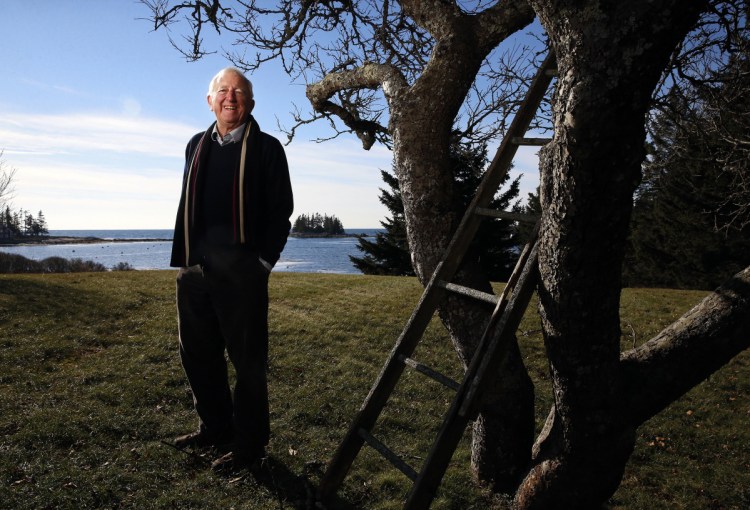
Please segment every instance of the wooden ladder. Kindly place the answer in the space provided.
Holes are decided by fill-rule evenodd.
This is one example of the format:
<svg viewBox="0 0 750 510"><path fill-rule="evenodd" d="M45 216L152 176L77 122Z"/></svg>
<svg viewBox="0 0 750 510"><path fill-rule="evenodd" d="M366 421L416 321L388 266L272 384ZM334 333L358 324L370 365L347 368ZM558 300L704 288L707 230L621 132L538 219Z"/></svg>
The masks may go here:
<svg viewBox="0 0 750 510"><path fill-rule="evenodd" d="M368 444L412 480L413 484L404 505L405 510L425 509L430 506L444 473L469 421L473 419L488 369L498 366L507 345L513 338L535 288L537 257L536 239L538 223L500 297L451 282L484 216L518 219L518 215L489 209L489 205L508 172L518 147L522 145L544 145L549 139L523 138L539 107L554 74L555 59L550 53L541 65L474 197L424 291L421 298L398 339L378 377L328 466L318 488L318 499L324 501L332 496L340 486L364 443ZM371 433L376 422L407 366L457 391L419 473ZM495 306L488 325L460 384L411 357L446 292L452 292L491 303Z"/></svg>

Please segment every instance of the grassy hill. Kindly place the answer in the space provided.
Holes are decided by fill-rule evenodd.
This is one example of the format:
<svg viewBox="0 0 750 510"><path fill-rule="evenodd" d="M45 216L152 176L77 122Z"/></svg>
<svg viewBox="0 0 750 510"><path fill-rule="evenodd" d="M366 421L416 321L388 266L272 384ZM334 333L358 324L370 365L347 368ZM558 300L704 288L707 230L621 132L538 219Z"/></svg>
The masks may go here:
<svg viewBox="0 0 750 510"><path fill-rule="evenodd" d="M270 376L272 433L268 476L226 479L209 472L210 452L189 455L165 444L196 426L190 394L178 359L173 271L144 271L39 275L0 275L0 509L176 508L304 509L317 480L374 380L422 290L414 278L275 273L271 277L271 345ZM640 429L638 443L621 486L611 501L611 508L737 508L750 508L750 353L745 353ZM418 374L406 374L376 433L414 465L420 465L451 394ZM406 478L365 448L330 509L399 509L408 486ZM644 342L700 300L705 292L627 289L623 296L623 349ZM468 471L468 437L463 440L432 508L438 509L503 508L474 485ZM536 386L540 427L549 406L550 394L538 318L533 304L520 328L519 339ZM460 371L443 327L434 320L416 357L458 378Z"/></svg>

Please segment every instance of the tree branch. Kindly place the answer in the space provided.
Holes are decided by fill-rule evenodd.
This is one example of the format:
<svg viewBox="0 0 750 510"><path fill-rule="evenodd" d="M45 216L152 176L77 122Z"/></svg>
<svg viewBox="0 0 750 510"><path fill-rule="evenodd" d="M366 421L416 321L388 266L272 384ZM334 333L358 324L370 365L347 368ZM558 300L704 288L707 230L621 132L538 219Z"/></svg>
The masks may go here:
<svg viewBox="0 0 750 510"><path fill-rule="evenodd" d="M350 109L341 104L333 103L330 98L345 91L355 89L371 89L382 88L386 99L389 103L398 97L407 87L406 81L399 71L392 65L367 63L358 69L347 71L343 71L327 74L321 81L307 86L306 94L314 110L322 114L338 116L349 128L355 132L362 142L365 149L371 148L378 134L388 134L388 128L373 120L365 120L360 118L356 109Z"/></svg>
<svg viewBox="0 0 750 510"><path fill-rule="evenodd" d="M622 408L630 410L630 422L636 427L656 414L728 362L732 358L750 346L750 265L720 287L682 317L644 345L621 355L621 367L624 386L624 398L628 400Z"/></svg>

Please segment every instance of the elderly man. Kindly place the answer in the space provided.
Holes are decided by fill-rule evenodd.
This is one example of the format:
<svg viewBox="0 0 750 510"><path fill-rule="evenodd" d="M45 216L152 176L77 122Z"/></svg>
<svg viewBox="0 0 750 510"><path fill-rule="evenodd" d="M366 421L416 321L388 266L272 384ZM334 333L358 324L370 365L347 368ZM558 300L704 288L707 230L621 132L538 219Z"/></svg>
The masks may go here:
<svg viewBox="0 0 750 510"><path fill-rule="evenodd" d="M207 102L217 120L206 131L196 134L187 144L184 176L173 241L171 266L180 268L177 278L177 299L180 357L193 394L194 405L199 418L199 430L176 438L175 447L216 447L222 455L211 464L215 471L234 471L251 466L264 457L270 434L270 426L266 372L268 353L268 278L284 247L289 233L293 202L287 162L283 148L277 139L261 131L251 114L254 105L252 85L240 70L226 67L210 81ZM236 380L233 392L229 387L225 350L235 369Z"/></svg>

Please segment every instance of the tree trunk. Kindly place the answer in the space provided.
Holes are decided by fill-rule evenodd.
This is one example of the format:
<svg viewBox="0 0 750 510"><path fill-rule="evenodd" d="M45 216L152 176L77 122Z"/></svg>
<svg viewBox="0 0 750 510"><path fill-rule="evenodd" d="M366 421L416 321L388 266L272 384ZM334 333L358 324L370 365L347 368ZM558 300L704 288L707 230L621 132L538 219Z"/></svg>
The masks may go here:
<svg viewBox="0 0 750 510"><path fill-rule="evenodd" d="M556 51L560 79L554 106L554 141L541 152L543 221L540 242L540 311L553 384L555 407L532 468L515 497L518 508L596 508L606 501L618 486L634 444L634 425L627 418L628 410L623 405L623 383L621 375L619 309L622 261L635 188L639 180L645 140L644 119L651 93L672 51L694 23L704 2L648 1L621 3L592 1L530 0Z"/></svg>
<svg viewBox="0 0 750 510"><path fill-rule="evenodd" d="M428 67L409 91L391 103L391 130L393 134L395 165L404 205L408 239L415 271L423 285L428 282L449 243L452 230L460 220L451 212L452 204L451 196L453 185L448 156L454 119L485 56L495 43L484 46L477 43L472 26L462 27L454 24L452 37L438 42ZM533 385L527 373L516 344L508 355L505 364L484 399L473 429L472 468L478 480L502 492L514 491L528 465L533 437ZM439 307L439 314L450 335L464 368L468 366L492 311L488 307L465 299L450 297ZM476 289L492 292L489 280L474 264L466 263L462 268L455 281Z"/></svg>

